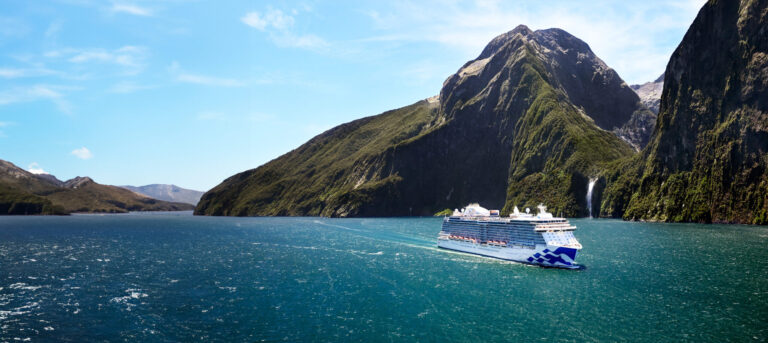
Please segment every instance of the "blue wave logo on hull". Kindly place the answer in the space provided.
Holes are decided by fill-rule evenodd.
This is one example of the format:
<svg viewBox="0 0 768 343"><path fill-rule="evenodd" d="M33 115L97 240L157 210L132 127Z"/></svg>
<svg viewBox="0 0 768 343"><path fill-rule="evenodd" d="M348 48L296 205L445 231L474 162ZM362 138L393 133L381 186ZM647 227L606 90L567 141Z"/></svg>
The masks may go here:
<svg viewBox="0 0 768 343"><path fill-rule="evenodd" d="M577 250L572 248L558 247L553 251L545 248L542 252L538 252L529 257L527 260L530 263L555 266L559 265L572 266L576 257Z"/></svg>

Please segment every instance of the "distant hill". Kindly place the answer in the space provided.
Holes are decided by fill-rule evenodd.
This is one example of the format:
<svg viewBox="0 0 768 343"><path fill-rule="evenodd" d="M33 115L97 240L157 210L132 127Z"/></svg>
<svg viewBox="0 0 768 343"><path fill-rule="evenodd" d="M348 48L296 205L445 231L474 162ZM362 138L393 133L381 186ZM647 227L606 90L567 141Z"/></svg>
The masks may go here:
<svg viewBox="0 0 768 343"><path fill-rule="evenodd" d="M146 196L160 200L166 201L186 203L196 206L204 192L202 192L183 188L173 185L165 184L150 184L152 185L138 186L119 186L121 187Z"/></svg>
<svg viewBox="0 0 768 343"><path fill-rule="evenodd" d="M88 177L78 177L63 182L48 174L33 174L16 166L9 162L0 160L0 214L66 214L75 212L84 213L122 213L132 211L167 211L190 210L195 207L185 203L176 203L163 201L140 195L128 190L119 187L98 184Z"/></svg>

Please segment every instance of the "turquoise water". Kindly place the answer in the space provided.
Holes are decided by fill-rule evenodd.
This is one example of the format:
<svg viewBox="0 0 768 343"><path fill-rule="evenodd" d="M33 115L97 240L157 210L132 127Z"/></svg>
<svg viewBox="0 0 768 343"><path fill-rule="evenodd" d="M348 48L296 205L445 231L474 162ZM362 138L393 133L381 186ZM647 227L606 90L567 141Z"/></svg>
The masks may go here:
<svg viewBox="0 0 768 343"><path fill-rule="evenodd" d="M474 342L534 341L563 342L603 341L663 342L686 341L765 341L768 337L768 227L630 223L611 220L571 220L579 229L575 233L585 248L577 260L588 268L578 271L547 269L444 251L434 247L442 219L204 218L176 214L49 217L0 217L0 341L175 341Z"/></svg>

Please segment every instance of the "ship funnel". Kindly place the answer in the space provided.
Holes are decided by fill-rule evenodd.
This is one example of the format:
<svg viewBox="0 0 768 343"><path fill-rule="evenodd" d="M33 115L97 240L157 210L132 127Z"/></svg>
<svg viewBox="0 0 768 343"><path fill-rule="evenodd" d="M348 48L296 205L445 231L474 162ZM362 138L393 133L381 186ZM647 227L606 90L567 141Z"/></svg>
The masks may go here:
<svg viewBox="0 0 768 343"><path fill-rule="evenodd" d="M513 214L515 215L519 215L520 213L520 212L517 206L515 206L513 210Z"/></svg>
<svg viewBox="0 0 768 343"><path fill-rule="evenodd" d="M546 210L547 208L543 204L539 204L537 207L539 211L538 216L540 218L545 219L549 219L553 218L553 215L552 214L547 212Z"/></svg>

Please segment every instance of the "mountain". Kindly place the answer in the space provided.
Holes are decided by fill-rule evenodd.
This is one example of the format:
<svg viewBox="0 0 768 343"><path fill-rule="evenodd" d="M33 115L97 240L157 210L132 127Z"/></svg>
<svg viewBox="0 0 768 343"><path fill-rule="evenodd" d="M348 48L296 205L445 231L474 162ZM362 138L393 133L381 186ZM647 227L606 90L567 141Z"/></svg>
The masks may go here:
<svg viewBox="0 0 768 343"><path fill-rule="evenodd" d="M654 81L645 83L641 85L632 85L630 86L638 95L645 106L653 112L658 115L661 98L664 82L664 74L663 74Z"/></svg>
<svg viewBox="0 0 768 343"><path fill-rule="evenodd" d="M165 201L187 203L193 205L197 204L204 192L186 189L174 185L162 184L150 184L152 185L138 186L140 187L132 186L119 186L121 187L146 196L156 199Z"/></svg>
<svg viewBox="0 0 768 343"><path fill-rule="evenodd" d="M0 160L0 214L66 214L63 208L56 206L49 200L34 193L44 193L55 188L51 181L36 176L6 161Z"/></svg>
<svg viewBox="0 0 768 343"><path fill-rule="evenodd" d="M0 214L66 214L74 212L97 212L120 213L131 211L167 211L190 210L194 207L188 204L166 202L139 195L128 190L118 187L98 184L88 177L79 177L63 182L48 174L33 174L16 166L9 162L0 160Z"/></svg>
<svg viewBox="0 0 768 343"><path fill-rule="evenodd" d="M603 214L639 220L768 224L768 0L717 1L711 0L700 11L667 65L657 125L649 144L636 158L618 164L612 173L606 177L608 185L602 203Z"/></svg>
<svg viewBox="0 0 768 343"><path fill-rule="evenodd" d="M589 213L585 198L589 180L613 161L630 156L647 142L655 116L617 74L595 55L586 43L560 29L532 31L523 25L493 39L476 59L468 62L445 81L439 95L405 107L340 125L313 138L298 148L257 168L234 175L204 194L194 212L200 215L262 216L266 215L379 216L431 215L447 208L457 208L473 201L508 212L513 205L532 207L545 201L555 213L581 217Z"/></svg>

